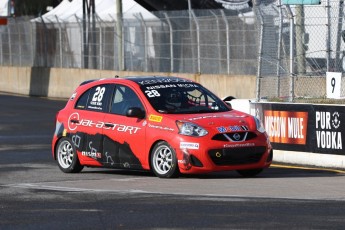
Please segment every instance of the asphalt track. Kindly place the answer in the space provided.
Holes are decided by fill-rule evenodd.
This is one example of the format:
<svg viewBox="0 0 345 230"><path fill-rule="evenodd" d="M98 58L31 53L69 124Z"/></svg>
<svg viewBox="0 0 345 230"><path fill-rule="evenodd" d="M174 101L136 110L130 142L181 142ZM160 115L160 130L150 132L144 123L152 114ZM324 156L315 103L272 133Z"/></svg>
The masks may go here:
<svg viewBox="0 0 345 230"><path fill-rule="evenodd" d="M226 172L201 175L185 175L175 179L159 179L149 172L115 170L87 168L78 174L65 174L60 171L51 156L50 143L55 126L54 121L56 112L65 105L65 101L7 95L3 94L0 97L0 229L279 229L345 229L345 172L340 170L309 168L276 164L255 178L243 178L234 172Z"/></svg>

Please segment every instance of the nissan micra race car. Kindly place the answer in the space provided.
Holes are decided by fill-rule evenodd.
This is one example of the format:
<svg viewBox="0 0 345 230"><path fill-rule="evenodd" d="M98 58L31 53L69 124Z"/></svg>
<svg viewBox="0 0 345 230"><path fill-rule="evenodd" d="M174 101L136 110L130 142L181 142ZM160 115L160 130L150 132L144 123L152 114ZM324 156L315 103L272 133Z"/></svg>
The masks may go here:
<svg viewBox="0 0 345 230"><path fill-rule="evenodd" d="M56 114L56 128L52 143L53 158L57 161L59 168L66 173L73 173L80 172L84 166L142 170L152 170L155 175L162 178L177 177L180 173L185 174L205 173L218 171L235 170L244 176L254 176L271 165L273 154L272 148L267 135L260 121L253 116L234 110L228 105L208 90L199 84L191 80L173 77L129 77L86 81L82 83L75 91L68 101L66 106Z"/></svg>

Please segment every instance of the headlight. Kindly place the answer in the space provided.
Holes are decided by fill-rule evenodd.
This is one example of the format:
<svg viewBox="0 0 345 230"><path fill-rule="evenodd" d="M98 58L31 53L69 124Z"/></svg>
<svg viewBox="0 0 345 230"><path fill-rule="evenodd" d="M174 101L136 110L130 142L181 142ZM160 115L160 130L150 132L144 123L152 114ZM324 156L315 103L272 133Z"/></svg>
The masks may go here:
<svg viewBox="0 0 345 230"><path fill-rule="evenodd" d="M256 117L254 117L256 124L256 128L259 132L264 133L265 131L265 129L261 121Z"/></svg>
<svg viewBox="0 0 345 230"><path fill-rule="evenodd" d="M188 136L195 136L199 137L207 135L208 133L206 130L199 126L193 123L182 121L176 121L177 126L179 130L179 134L185 135Z"/></svg>

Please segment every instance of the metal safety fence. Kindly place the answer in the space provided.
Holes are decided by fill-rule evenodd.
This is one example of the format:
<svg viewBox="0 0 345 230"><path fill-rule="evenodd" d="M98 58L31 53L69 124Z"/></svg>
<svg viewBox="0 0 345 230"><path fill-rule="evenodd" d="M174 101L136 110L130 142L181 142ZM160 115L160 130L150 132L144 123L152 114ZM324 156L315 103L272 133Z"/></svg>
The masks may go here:
<svg viewBox="0 0 345 230"><path fill-rule="evenodd" d="M321 5L282 5L283 0L273 1L275 2L262 0L255 9L258 21L260 25L259 58L257 85L257 98L261 99L276 100L282 101L286 100L307 102L313 100L319 102L327 98L327 87L326 76L327 72L338 72L343 73L345 70L345 61L343 57L345 52L344 35L344 0L321 0ZM341 97L345 96L345 87L341 87Z"/></svg>
<svg viewBox="0 0 345 230"><path fill-rule="evenodd" d="M326 94L326 72L344 72L345 64L345 45L341 35L345 37L343 0L321 0L321 5L311 6L290 6L281 4L283 0L255 0L253 6L238 9L235 7L222 10L204 10L153 12L149 19L139 13L132 15L124 15L122 23L118 23L115 15L96 15L90 19L71 17L67 20L62 20L56 15L55 19L35 18L9 18L7 26L0 26L0 65L69 68L84 68L108 70L120 70L154 72L171 72L238 75L257 75L257 99L280 100L294 101L299 98L308 99L324 98ZM345 95L345 87L341 87L341 95Z"/></svg>
<svg viewBox="0 0 345 230"><path fill-rule="evenodd" d="M254 23L254 15L249 18L240 18L232 13L219 10L203 11L156 12L157 17L146 19L139 13L133 18L123 20L122 35L118 35L116 17L109 17L105 20L98 16L91 21L84 24L82 19L76 17L71 21L60 21L58 17L53 21L47 21L43 18L27 20L29 19L17 18L11 19L6 27L1 27L0 46L0 65L9 65L51 67L74 68L86 68L112 70L121 70L119 63L124 62L124 69L131 71L173 72L196 73L229 74L255 74L257 62L257 29ZM119 46L123 46L123 57L119 56Z"/></svg>

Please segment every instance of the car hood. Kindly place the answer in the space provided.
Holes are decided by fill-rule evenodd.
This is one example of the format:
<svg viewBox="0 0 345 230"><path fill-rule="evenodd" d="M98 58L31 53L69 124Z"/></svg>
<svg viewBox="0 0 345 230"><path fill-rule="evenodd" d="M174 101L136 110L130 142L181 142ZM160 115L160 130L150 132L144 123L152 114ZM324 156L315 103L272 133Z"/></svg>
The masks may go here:
<svg viewBox="0 0 345 230"><path fill-rule="evenodd" d="M212 129L212 128L216 129L220 132L225 132L225 130L229 131L252 130L256 130L256 125L253 116L236 110L230 110L232 111L218 113L214 113L194 114L183 115L183 119L179 119L181 120L188 121L207 129Z"/></svg>

